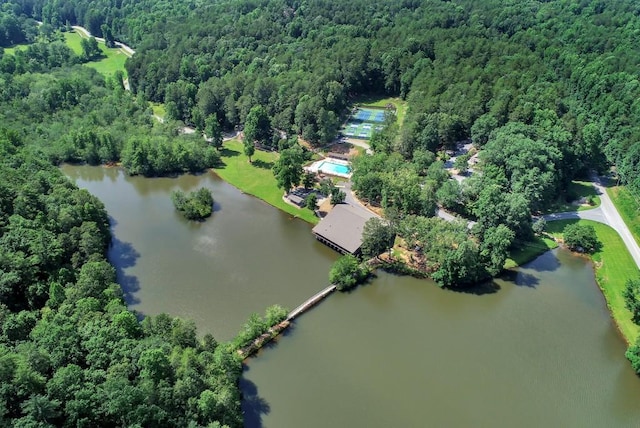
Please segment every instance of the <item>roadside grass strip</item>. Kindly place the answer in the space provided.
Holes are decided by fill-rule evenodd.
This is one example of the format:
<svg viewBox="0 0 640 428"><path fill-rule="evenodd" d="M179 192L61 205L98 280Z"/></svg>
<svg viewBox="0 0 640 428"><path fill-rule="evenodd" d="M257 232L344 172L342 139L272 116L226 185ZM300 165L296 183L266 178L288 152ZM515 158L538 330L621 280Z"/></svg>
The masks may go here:
<svg viewBox="0 0 640 428"><path fill-rule="evenodd" d="M611 199L634 238L636 242L640 245L640 204L633 195L627 188L620 186L606 188L606 190Z"/></svg>
<svg viewBox="0 0 640 428"><path fill-rule="evenodd" d="M640 332L640 327L632 322L630 311L626 310L623 293L627 279L636 279L640 276L640 272L621 238L615 230L604 224L587 220L560 220L547 223L547 233L560 238L564 227L570 224L577 223L581 225L590 225L594 227L598 238L602 245L601 249L590 257L594 263L595 274L596 280L603 293L614 320L623 336L628 343L634 343Z"/></svg>
<svg viewBox="0 0 640 428"><path fill-rule="evenodd" d="M283 190L279 188L271 169L279 154L257 150L252 158L253 164L249 164L247 156L243 152L243 143L238 140L231 140L225 142L221 151L221 158L224 165L214 169L218 176L243 192L254 196L285 212L312 224L316 224L319 220L312 211L306 208L298 208L283 202Z"/></svg>

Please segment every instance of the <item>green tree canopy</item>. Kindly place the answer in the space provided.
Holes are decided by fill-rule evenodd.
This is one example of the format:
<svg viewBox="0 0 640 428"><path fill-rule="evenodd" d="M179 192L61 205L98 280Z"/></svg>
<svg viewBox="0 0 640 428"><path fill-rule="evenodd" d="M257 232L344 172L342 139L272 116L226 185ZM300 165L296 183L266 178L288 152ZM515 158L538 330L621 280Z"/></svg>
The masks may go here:
<svg viewBox="0 0 640 428"><path fill-rule="evenodd" d="M597 237L594 227L590 225L581 225L577 223L566 225L563 231L564 243L572 250L578 250L590 253L596 252L600 245L601 245Z"/></svg>
<svg viewBox="0 0 640 428"><path fill-rule="evenodd" d="M343 255L332 266L329 275L329 279L330 283L335 284L339 290L344 291L352 288L365 281L368 276L368 270L362 266L357 258L351 255Z"/></svg>
<svg viewBox="0 0 640 428"><path fill-rule="evenodd" d="M291 187L296 186L300 183L302 177L303 171L302 167L304 160L302 147L297 144L292 147L281 151L279 158L276 161L273 167L273 171L279 187L287 191L291 189Z"/></svg>
<svg viewBox="0 0 640 428"><path fill-rule="evenodd" d="M371 217L364 225L362 235L362 244L361 248L363 256L367 258L376 257L388 250L393 245L393 241L396 235L393 227L386 222L376 217Z"/></svg>
<svg viewBox="0 0 640 428"><path fill-rule="evenodd" d="M245 141L254 142L258 142L262 144L267 144L271 142L272 135L271 122L265 108L260 105L253 106L247 116L244 127L244 135Z"/></svg>

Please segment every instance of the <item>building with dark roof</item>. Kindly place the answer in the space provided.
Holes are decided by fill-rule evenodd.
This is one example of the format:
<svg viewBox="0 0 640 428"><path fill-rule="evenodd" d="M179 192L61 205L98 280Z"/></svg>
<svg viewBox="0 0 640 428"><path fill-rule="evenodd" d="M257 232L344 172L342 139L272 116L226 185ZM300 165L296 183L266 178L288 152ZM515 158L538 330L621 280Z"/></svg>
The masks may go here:
<svg viewBox="0 0 640 428"><path fill-rule="evenodd" d="M364 225L368 219L376 215L363 209L356 208L348 204L338 204L313 228L312 232L320 242L343 254L359 254L362 243L362 234Z"/></svg>

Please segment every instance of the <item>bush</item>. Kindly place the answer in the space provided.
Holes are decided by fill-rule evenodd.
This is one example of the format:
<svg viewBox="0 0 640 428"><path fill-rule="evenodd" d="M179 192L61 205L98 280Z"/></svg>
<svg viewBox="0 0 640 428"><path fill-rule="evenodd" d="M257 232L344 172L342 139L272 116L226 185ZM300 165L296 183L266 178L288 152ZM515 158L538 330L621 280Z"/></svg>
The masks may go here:
<svg viewBox="0 0 640 428"><path fill-rule="evenodd" d="M534 222L532 226L532 229L535 234L538 235L542 234L545 231L546 227L546 221L545 219L541 217Z"/></svg>
<svg viewBox="0 0 640 428"><path fill-rule="evenodd" d="M630 362L632 366L636 373L640 374L640 344L636 342L636 344L628 348L625 355Z"/></svg>
<svg viewBox="0 0 640 428"><path fill-rule="evenodd" d="M345 255L338 259L333 265L330 271L329 277L329 281L337 286L338 290L342 291L350 289L363 282L366 280L369 274L368 270L362 266L357 258L351 255Z"/></svg>
<svg viewBox="0 0 640 428"><path fill-rule="evenodd" d="M583 226L576 223L565 226L563 233L564 235L564 241L568 248L574 251L582 251L588 253L596 252L600 245L594 227L589 225Z"/></svg>
<svg viewBox="0 0 640 428"><path fill-rule="evenodd" d="M626 281L625 288L623 294L625 301L625 305L628 310L632 313L632 319L635 324L640 324L640 279L629 279Z"/></svg>
<svg viewBox="0 0 640 428"><path fill-rule="evenodd" d="M171 197L175 207L179 211L189 220L202 220L210 216L213 211L213 198L210 190L205 188L201 188L196 191L186 194L179 190L172 192Z"/></svg>
<svg viewBox="0 0 640 428"><path fill-rule="evenodd" d="M305 203L306 208L307 208L313 211L317 208L317 195L314 193L310 193L307 197Z"/></svg>

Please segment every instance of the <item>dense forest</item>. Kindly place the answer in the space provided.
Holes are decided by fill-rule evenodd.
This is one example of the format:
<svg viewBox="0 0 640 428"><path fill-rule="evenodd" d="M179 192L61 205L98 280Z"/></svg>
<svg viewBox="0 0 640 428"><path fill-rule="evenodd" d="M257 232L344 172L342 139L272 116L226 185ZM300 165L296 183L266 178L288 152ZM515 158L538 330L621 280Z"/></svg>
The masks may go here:
<svg viewBox="0 0 640 428"><path fill-rule="evenodd" d="M354 160L353 188L361 198L381 207L406 246L420 249L425 267L443 286L468 284L498 273L509 249L532 237L531 217L562 197L572 179L614 166L620 180L640 197L640 101L638 84L640 7L634 0L509 0L405 0L401 1L197 0L13 0L0 2L0 327L0 414L22 426L192 426L241 425L237 382L241 366L228 346L219 346L211 336L197 337L192 323L161 316L139 322L126 306L104 253L109 241L107 216L100 202L69 184L52 165L65 161L104 164L120 162L129 173L150 176L200 171L219 162L220 130L269 124L262 145L282 148L279 138L297 134L314 146L333 141L350 105L361 96L398 96L408 103L408 113L401 124L390 114L385 128L370 140L376 154ZM132 44L138 52L125 64L131 91L126 91L122 72L106 78L81 65L92 56L74 54L58 32L78 23L95 35ZM479 173L460 184L448 178L443 153L461 141L471 141L480 152ZM475 221L474 226L433 218L438 206ZM169 120L161 124L154 119L148 102L164 102ZM179 133L185 122L214 138ZM3 48L27 43L28 47L7 54ZM265 330L255 319L246 332Z"/></svg>
<svg viewBox="0 0 640 428"><path fill-rule="evenodd" d="M15 132L0 130L0 307L0 416L4 422L14 420L13 426L207 426L217 421L232 426L241 426L240 400L237 384L242 365L232 347L219 345L210 334L198 339L194 323L162 315L145 318L141 324L135 314L127 309L120 286L115 283L115 271L104 256L110 237L107 215L101 202L84 190L77 189L40 152L27 146Z"/></svg>

